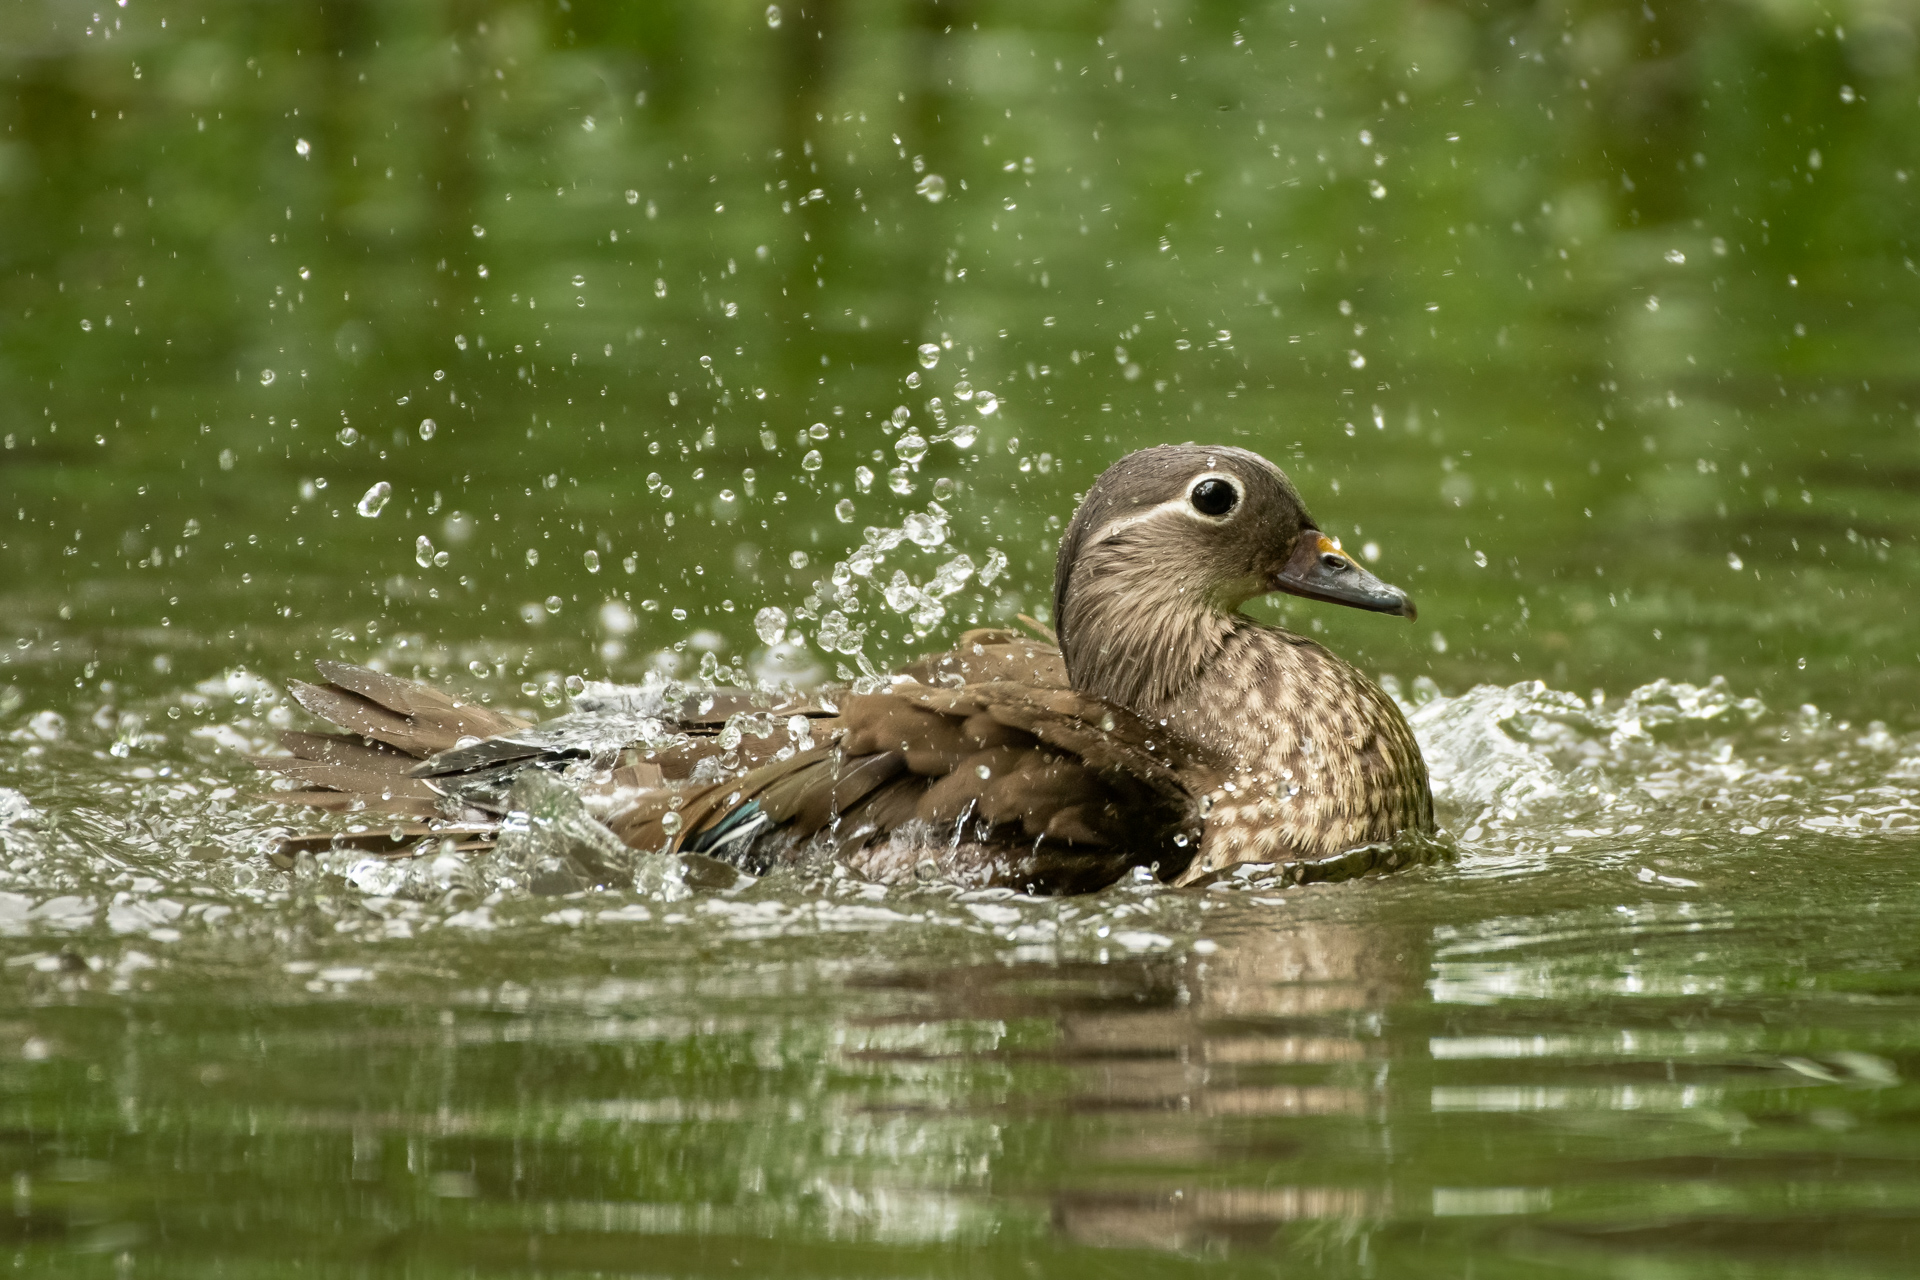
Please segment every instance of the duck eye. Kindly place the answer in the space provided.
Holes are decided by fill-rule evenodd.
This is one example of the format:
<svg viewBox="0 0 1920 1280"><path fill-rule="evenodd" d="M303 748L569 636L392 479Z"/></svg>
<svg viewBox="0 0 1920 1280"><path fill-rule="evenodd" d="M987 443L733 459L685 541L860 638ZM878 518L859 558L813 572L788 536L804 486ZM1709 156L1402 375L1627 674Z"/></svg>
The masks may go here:
<svg viewBox="0 0 1920 1280"><path fill-rule="evenodd" d="M1224 516L1233 510L1238 501L1238 494L1234 486L1226 480L1215 478L1206 478L1195 484L1188 498L1195 509L1205 515L1216 517Z"/></svg>

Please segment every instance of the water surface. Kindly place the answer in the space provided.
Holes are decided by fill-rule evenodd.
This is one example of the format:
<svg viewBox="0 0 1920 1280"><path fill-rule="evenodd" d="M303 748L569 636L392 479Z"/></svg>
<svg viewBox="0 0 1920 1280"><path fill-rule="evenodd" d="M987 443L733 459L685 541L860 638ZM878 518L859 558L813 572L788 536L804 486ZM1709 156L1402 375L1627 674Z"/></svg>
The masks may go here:
<svg viewBox="0 0 1920 1280"><path fill-rule="evenodd" d="M1143 1274L1897 1276L1917 1246L1919 651L1911 618L1920 440L1914 211L1920 107L1912 15L1883 5L1467 9L1385 2L1328 6L587 5L14 6L0 26L0 591L0 1096L14 1266L32 1274ZM424 859L401 882L337 860L282 873L261 852L289 822L242 759L302 720L279 689L318 656L374 662L548 716L581 679L851 677L1048 603L1053 550L1078 492L1125 450L1184 438L1245 444L1286 466L1322 524L1420 602L1418 625L1298 603L1256 605L1389 679L1421 734L1456 857L1384 879L1300 888L1255 873L1203 893L1131 883L1073 901L870 886L822 867L720 890L673 883L560 899L501 892L482 866Z"/></svg>

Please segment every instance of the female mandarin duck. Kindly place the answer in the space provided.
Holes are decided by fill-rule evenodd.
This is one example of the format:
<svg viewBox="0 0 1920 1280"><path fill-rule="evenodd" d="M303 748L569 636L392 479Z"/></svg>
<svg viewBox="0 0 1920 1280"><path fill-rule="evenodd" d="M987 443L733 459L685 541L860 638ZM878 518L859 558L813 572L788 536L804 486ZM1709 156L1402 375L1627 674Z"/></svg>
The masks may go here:
<svg viewBox="0 0 1920 1280"><path fill-rule="evenodd" d="M1243 602L1274 591L1412 618L1412 602L1353 562L1317 528L1288 478L1268 460L1240 448L1181 445L1144 449L1112 465L1087 494L1061 542L1054 585L1058 647L1003 631L969 631L952 651L912 663L881 693L823 690L810 701L771 708L777 717L805 716L794 744L721 731L750 699L724 691L697 696L637 734L608 741L606 719L570 729L568 716L538 728L419 684L344 664L321 663L328 686L295 684L294 697L348 734L287 734L291 756L257 761L305 784L276 798L339 809L485 818L508 811L507 789L532 766L566 770L597 795L604 825L629 848L705 854L757 873L821 847L880 882L926 876L1058 893L1100 888L1136 865L1183 885L1238 863L1301 863L1434 826L1426 766L1407 722L1393 702L1354 667L1313 641L1240 614ZM469 846L490 838L485 825L462 829Z"/></svg>

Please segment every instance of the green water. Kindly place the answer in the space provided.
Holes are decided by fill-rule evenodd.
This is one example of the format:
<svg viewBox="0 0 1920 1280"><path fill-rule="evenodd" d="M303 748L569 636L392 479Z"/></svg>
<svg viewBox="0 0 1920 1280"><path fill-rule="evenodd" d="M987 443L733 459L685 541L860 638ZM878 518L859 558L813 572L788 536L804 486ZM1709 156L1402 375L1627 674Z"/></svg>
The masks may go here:
<svg viewBox="0 0 1920 1280"><path fill-rule="evenodd" d="M1912 610L1920 481L1920 20L1904 5L922 4L918 3L17 5L0 16L0 1161L1 1266L36 1275L813 1275L1898 1276L1920 1246L1920 651ZM345 863L280 873L260 853L287 822L242 758L300 719L277 689L327 655L419 673L543 716L577 677L881 668L976 623L1046 610L1057 534L1092 477L1128 448L1184 438L1246 444L1288 468L1320 522L1420 603L1417 625L1298 603L1258 605L1394 681L1420 732L1458 859L1383 880L1299 889L1252 877L1200 894L1135 884L1054 903L796 873L722 891L501 895L476 867L432 862L396 886ZM894 547L843 617L864 642L822 653L820 583L861 539L933 504L946 539ZM915 624L880 588L1006 557ZM804 643L772 660L753 623L771 606Z"/></svg>

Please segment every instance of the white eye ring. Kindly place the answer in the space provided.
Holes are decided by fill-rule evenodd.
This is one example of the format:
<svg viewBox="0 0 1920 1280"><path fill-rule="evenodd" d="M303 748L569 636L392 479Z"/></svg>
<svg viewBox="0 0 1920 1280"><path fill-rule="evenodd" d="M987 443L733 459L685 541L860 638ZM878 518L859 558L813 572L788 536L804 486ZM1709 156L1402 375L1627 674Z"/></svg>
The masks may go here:
<svg viewBox="0 0 1920 1280"><path fill-rule="evenodd" d="M1226 473L1211 471L1195 476L1188 484L1180 503L1190 516L1210 522L1217 522L1229 519L1242 508L1245 497L1244 489L1238 478ZM1208 511L1199 505L1199 491L1214 482L1224 484L1231 492L1231 499L1225 508L1219 511Z"/></svg>

